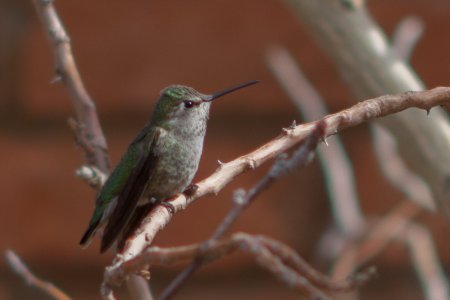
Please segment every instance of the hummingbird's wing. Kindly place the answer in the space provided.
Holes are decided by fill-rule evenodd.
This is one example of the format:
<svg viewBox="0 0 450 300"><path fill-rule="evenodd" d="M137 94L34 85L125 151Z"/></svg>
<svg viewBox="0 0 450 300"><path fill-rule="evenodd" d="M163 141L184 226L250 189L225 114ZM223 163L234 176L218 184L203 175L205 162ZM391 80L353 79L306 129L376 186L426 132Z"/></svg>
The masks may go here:
<svg viewBox="0 0 450 300"><path fill-rule="evenodd" d="M127 224L136 208L138 203L147 183L152 176L152 172L155 170L155 166L158 162L159 157L154 151L159 141L163 129L158 127L148 132L137 137L133 143L139 144L139 158L126 182L124 187L118 197L116 205L109 218L102 238L100 251L104 252L112 245Z"/></svg>

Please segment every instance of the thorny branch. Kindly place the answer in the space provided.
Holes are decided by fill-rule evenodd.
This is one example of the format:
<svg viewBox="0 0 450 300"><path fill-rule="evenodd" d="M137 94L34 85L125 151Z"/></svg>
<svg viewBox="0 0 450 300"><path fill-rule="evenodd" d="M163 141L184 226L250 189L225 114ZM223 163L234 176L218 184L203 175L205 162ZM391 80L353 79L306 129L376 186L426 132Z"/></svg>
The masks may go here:
<svg viewBox="0 0 450 300"><path fill-rule="evenodd" d="M72 52L70 43L70 39L61 22L51 0L33 0L34 5L46 31L51 44L54 55L56 70L56 78L52 81L63 81L69 92L76 115L76 119L69 119L69 125L74 132L78 143L84 151L88 164L95 166L104 173L108 173L110 166L107 150L107 144L98 119L95 105L84 86L76 66Z"/></svg>
<svg viewBox="0 0 450 300"><path fill-rule="evenodd" d="M259 148L230 162L222 164L212 175L197 184L198 189L189 197L181 193L170 201L176 212L183 210L191 203L200 197L210 194L216 194L237 175L256 168L268 160L280 154L296 144L310 134L314 127L315 121L282 130L282 134ZM332 135L345 128L358 125L364 122L398 112L411 107L421 108L428 111L433 107L450 102L450 88L444 87L439 87L431 90L416 92L409 92L378 97L361 102L348 109L327 116L323 119L327 126L325 136ZM146 246L150 244L156 234L160 230L173 218L164 206L156 206L149 214L142 224L136 235L130 238L121 255L125 259L132 257L143 250Z"/></svg>
<svg viewBox="0 0 450 300"><path fill-rule="evenodd" d="M412 90L416 91L425 89L424 84L410 66L394 54L384 33L371 15L364 4L357 8L350 11L333 0L312 1L306 0L284 0L287 5L312 34L326 54L331 58L340 74L357 99L371 98L379 95L390 94ZM410 110L376 121L390 131L399 142L399 151L408 167L420 175L430 187L434 199L440 207L439 211L450 218L449 190L447 184L449 177L450 157L448 153L450 142L450 124L446 115L442 110L436 108L431 119L416 110ZM430 147L434 150L429 151Z"/></svg>
<svg viewBox="0 0 450 300"><path fill-rule="evenodd" d="M53 4L53 0L33 0L34 5L46 31L53 50L56 69L56 77L52 82L62 81L65 85L69 92L76 115L76 119L71 118L68 123L75 135L77 142L83 150L88 165L92 166L94 171L89 172L92 180L88 182L93 187L98 188L104 181L109 172L110 164L107 149L107 144L97 114L95 105L84 86L80 75L77 69L74 57L71 48L70 39L61 22ZM132 280L134 284L132 294L136 296L136 299L152 299L147 283L141 278L133 277ZM82 168L78 171L82 175L86 175L86 168Z"/></svg>
<svg viewBox="0 0 450 300"><path fill-rule="evenodd" d="M21 260L16 253L11 250L6 250L5 255L6 259L11 268L20 276L25 280L28 285L34 286L47 293L48 295L57 300L69 300L72 299L68 296L61 290L49 282L47 282L35 276L27 267Z"/></svg>
<svg viewBox="0 0 450 300"><path fill-rule="evenodd" d="M183 210L191 203L200 197L209 194L216 194L228 183L241 173L256 168L266 161L282 153L309 135L317 122L313 122L284 129L281 135L257 149L228 163L223 164L210 176L197 184L198 188L190 197L180 193L170 201L176 212ZM325 136L336 134L340 130L380 117L395 113L411 107L416 107L429 111L433 106L442 105L450 102L450 88L444 87L439 87L434 89L420 92L410 92L378 97L361 102L346 110L326 116L323 120L326 124ZM172 216L165 207L157 206L144 220L134 236L130 237L122 253L118 255L114 265L108 268L105 272L103 287L108 290L110 274L124 262L138 254L150 244L157 233L171 220Z"/></svg>
<svg viewBox="0 0 450 300"><path fill-rule="evenodd" d="M358 235L364 227L365 220L359 204L354 173L351 162L339 137L335 135L330 142L330 147L322 148L318 148L318 156L325 178L325 182L333 213L334 219L340 231L348 237ZM296 107L299 113L307 121L321 118L328 114L324 100L297 64L295 60L288 51L280 46L270 48L266 57L266 62L272 73L280 85Z"/></svg>
<svg viewBox="0 0 450 300"><path fill-rule="evenodd" d="M344 292L354 289L370 279L374 272L370 269L341 281L334 281L323 275L312 267L305 261L292 249L286 245L270 238L258 235L254 236L243 233L235 233L231 237L218 240L212 240L206 249L200 244L169 248L162 249L158 247L153 247L149 248L139 255L122 264L116 273L116 277L111 279L114 284L120 284L126 274L138 273L143 271L143 266L149 267L155 265L170 265L193 259L200 256L206 257L209 262L216 260L229 254L235 251L242 251L251 255L262 268L266 269L275 275L283 282L296 289L310 296L318 296L322 299L329 299L327 295L318 289L318 286L329 293Z"/></svg>
<svg viewBox="0 0 450 300"><path fill-rule="evenodd" d="M212 242L224 236L231 226L242 213L256 198L261 192L268 188L274 182L291 170L307 165L312 158L315 149L322 138L324 138L325 126L325 122L318 122L316 127L306 139L294 153L290 159L286 159L285 155L280 155L266 175L247 193L242 189L235 191L234 198L234 205L213 234L207 241L202 244L202 248L205 252ZM159 299L164 300L170 299L196 270L200 268L207 260L204 255L199 255L196 259L177 276L162 293Z"/></svg>

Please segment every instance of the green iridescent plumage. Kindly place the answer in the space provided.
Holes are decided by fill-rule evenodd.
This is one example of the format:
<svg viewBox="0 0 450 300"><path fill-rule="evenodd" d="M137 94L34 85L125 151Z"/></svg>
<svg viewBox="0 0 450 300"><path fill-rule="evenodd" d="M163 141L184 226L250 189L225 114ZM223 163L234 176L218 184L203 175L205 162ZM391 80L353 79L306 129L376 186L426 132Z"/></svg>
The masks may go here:
<svg viewBox="0 0 450 300"><path fill-rule="evenodd" d="M130 145L120 161L105 183L98 196L95 209L88 227L80 242L81 246L87 246L92 238L99 229L103 229L101 252L105 251L118 239L120 248L127 237L154 206L178 193L183 192L191 182L197 170L202 151L210 105L212 100L236 90L257 83L252 81L212 95L204 95L189 87L178 85L169 86L163 90L155 108L151 121L144 127Z"/></svg>

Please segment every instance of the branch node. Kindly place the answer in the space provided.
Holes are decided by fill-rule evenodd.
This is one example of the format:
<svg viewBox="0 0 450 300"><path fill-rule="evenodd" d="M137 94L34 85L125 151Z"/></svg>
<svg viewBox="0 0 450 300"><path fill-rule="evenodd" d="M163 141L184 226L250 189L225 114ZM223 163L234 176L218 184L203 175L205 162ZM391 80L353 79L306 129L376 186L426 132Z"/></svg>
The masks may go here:
<svg viewBox="0 0 450 300"><path fill-rule="evenodd" d="M248 158L245 158L245 170L254 170L257 166L256 161L254 159L250 158L246 157Z"/></svg>
<svg viewBox="0 0 450 300"><path fill-rule="evenodd" d="M292 130L296 128L297 126L296 120L293 120L293 121L289 127L289 129L293 129Z"/></svg>
<svg viewBox="0 0 450 300"><path fill-rule="evenodd" d="M50 84L54 84L62 82L63 77L57 72L56 73L55 77L54 77L50 80Z"/></svg>
<svg viewBox="0 0 450 300"><path fill-rule="evenodd" d="M88 165L84 165L75 171L75 175L81 178L89 184L92 188L96 189L100 189L103 185L107 178L107 176L97 168L93 166Z"/></svg>
<svg viewBox="0 0 450 300"><path fill-rule="evenodd" d="M232 199L235 204L241 206L245 205L246 201L245 200L246 192L243 188L239 188L234 191Z"/></svg>
<svg viewBox="0 0 450 300"><path fill-rule="evenodd" d="M45 5L43 6L51 4L54 0L40 0L41 5Z"/></svg>

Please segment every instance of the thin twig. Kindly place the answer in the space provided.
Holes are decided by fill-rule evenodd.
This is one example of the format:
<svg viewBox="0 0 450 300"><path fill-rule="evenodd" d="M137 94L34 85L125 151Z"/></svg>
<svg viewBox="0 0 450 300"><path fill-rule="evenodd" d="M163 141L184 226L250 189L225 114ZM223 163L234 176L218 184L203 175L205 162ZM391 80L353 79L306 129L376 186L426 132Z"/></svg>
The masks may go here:
<svg viewBox="0 0 450 300"><path fill-rule="evenodd" d="M253 202L260 193L269 187L272 183L291 170L305 166L310 160L313 152L316 148L319 142L324 136L326 128L324 122L319 122L314 130L294 153L288 161L285 157L280 157L275 162L269 171L255 186L250 189L248 193L241 189L237 190L233 198L234 205L217 228L208 241L204 242L202 248L205 252L212 242L223 237L243 211ZM162 293L159 298L161 300L167 300L174 296L175 294L191 275L203 265L207 261L203 255L200 255L171 282Z"/></svg>
<svg viewBox="0 0 450 300"><path fill-rule="evenodd" d="M51 283L43 280L35 276L28 268L15 252L11 250L6 250L5 255L7 261L11 269L24 279L26 283L39 289L43 291L55 299L60 300L69 300L72 299L68 296L61 290Z"/></svg>
<svg viewBox="0 0 450 300"><path fill-rule="evenodd" d="M419 18L414 16L410 16L403 19L397 26L393 34L392 39L392 49L395 54L401 59L405 61L409 60L414 49L417 43L423 35L424 29L424 25L423 21Z"/></svg>
<svg viewBox="0 0 450 300"><path fill-rule="evenodd" d="M418 175L410 170L401 158L397 150L397 143L390 133L381 127L372 123L371 130L375 153L380 167L385 177L392 185L405 194L407 198L425 208L432 211L436 211L436 206L430 189Z"/></svg>
<svg viewBox="0 0 450 300"><path fill-rule="evenodd" d="M359 199L357 192L354 174L350 160L339 137L335 136L329 142L331 146L326 148L322 147L318 149L318 156L326 179L325 184L326 184L334 218L339 228L346 237L357 235L364 227L365 221L359 205ZM268 52L266 56L266 62L277 81L289 97L305 120L308 121L321 118L328 113L324 100L297 64L295 60L288 51L280 46L274 46Z"/></svg>
<svg viewBox="0 0 450 300"><path fill-rule="evenodd" d="M33 0L34 5L47 33L54 55L56 71L56 81L60 81L64 82L69 92L76 115L76 120L72 119L68 123L76 135L77 141L84 151L88 164L93 165L105 173L109 172L110 165L107 150L107 144L98 119L95 105L84 86L76 66L72 52L70 43L70 39L63 26L58 16L52 0Z"/></svg>
<svg viewBox="0 0 450 300"><path fill-rule="evenodd" d="M75 108L76 119L69 119L69 125L75 134L77 142L83 150L88 165L92 166L99 170L97 178L88 183L96 189L103 183L110 170L110 164L106 141L97 115L95 103L91 98L85 88L77 68L71 48L70 39L61 21L53 4L53 0L33 0L34 5L47 33L53 51L56 69L56 77L54 82L63 81L71 97L73 107ZM151 299L148 286L142 278L133 277L132 281L138 281L132 286L140 288L132 292L139 299ZM112 293L108 299L114 299ZM83 171L80 175L86 175Z"/></svg>
<svg viewBox="0 0 450 300"><path fill-rule="evenodd" d="M437 254L430 232L423 226L413 223L408 226L404 235L399 235L398 239L404 242L408 247L410 255L424 291L425 298L429 300L446 300L450 299L449 291L450 289L449 283Z"/></svg>
<svg viewBox="0 0 450 300"><path fill-rule="evenodd" d="M371 130L375 153L379 164L384 175L388 179L390 183L406 195L408 199L412 200L425 208L435 211L436 207L430 188L417 174L409 170L398 151L397 142L390 132L375 124L371 124ZM412 16L403 19L397 26L392 37L392 49L401 60L408 61L417 43L422 36L424 29L424 24L419 18Z"/></svg>
<svg viewBox="0 0 450 300"><path fill-rule="evenodd" d="M354 244L349 246L340 258L335 264L332 277L336 280L340 278L345 278L354 270L372 260L384 250L393 240L397 240L408 246L411 258L423 286L426 299L433 300L449 300L447 280L436 253L431 236L425 228L412 222L412 219L418 215L421 211L420 207L408 200L405 200L394 208L390 213L374 225L368 232L363 240Z"/></svg>
<svg viewBox="0 0 450 300"><path fill-rule="evenodd" d="M202 244L189 245L180 247L166 248L152 247L121 265L120 269L115 273L116 277L110 279L112 284L120 284L127 274L140 273L144 266L149 267L155 265L170 265L193 259L201 255L212 261L219 259L236 251L242 251L251 255L261 267L269 271L287 285L297 290L310 296L314 295L324 299L330 298L316 286L319 286L327 292L334 293L346 292L354 289L360 286L373 276L373 270L366 271L342 281L334 281L319 272L313 268L305 261L290 247L280 242L264 236L254 236L243 233L235 233L231 237L218 240L211 240L208 248L204 248Z"/></svg>
<svg viewBox="0 0 450 300"><path fill-rule="evenodd" d="M376 256L383 252L383 251L395 237L399 236L405 229L413 217L415 217L421 211L419 207L413 203L409 203L407 200L399 204L389 213L373 226L363 235L364 239L358 242L351 243L343 252L339 258L335 263L333 269L333 278L344 278L363 265L370 261Z"/></svg>

